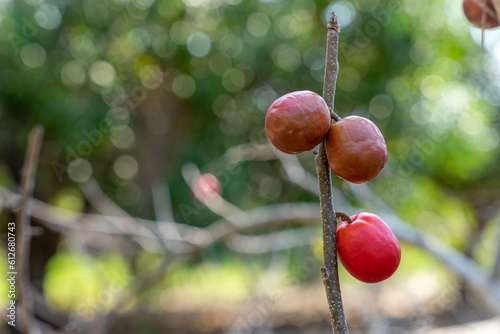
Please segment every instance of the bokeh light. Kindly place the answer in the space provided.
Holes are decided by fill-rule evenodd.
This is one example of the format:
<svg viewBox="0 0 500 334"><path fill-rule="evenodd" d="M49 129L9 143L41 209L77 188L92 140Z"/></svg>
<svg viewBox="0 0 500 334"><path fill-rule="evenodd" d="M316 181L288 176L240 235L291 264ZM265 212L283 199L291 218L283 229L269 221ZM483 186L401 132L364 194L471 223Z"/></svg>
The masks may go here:
<svg viewBox="0 0 500 334"><path fill-rule="evenodd" d="M209 52L211 48L211 41L208 35L202 32L194 32L188 38L186 44L187 48L192 56L200 58L206 56Z"/></svg>
<svg viewBox="0 0 500 334"><path fill-rule="evenodd" d="M68 86L77 86L81 85L85 82L86 78L85 68L79 63L75 61L65 63L61 69L61 79L64 84Z"/></svg>
<svg viewBox="0 0 500 334"><path fill-rule="evenodd" d="M92 175L93 170L92 166L88 160L81 158L77 158L69 163L67 172L70 179L78 183L83 183L90 179Z"/></svg>
<svg viewBox="0 0 500 334"><path fill-rule="evenodd" d="M36 68L41 66L45 63L46 59L46 53L44 49L41 45L35 43L25 44L21 50L20 57L24 64L28 67L32 68Z"/></svg>
<svg viewBox="0 0 500 334"><path fill-rule="evenodd" d="M192 96L195 92L196 88L196 84L194 80L191 76L184 74L180 74L182 75L179 75L173 80L172 85L172 89L173 91L178 97L183 98L188 98Z"/></svg>
<svg viewBox="0 0 500 334"><path fill-rule="evenodd" d="M115 80L116 72L113 66L109 63L105 61L100 60L91 65L89 72L89 76L92 81L96 84L100 86L108 86L112 85Z"/></svg>
<svg viewBox="0 0 500 334"><path fill-rule="evenodd" d="M59 27L62 20L62 16L58 6L54 4L50 3L42 3L35 12L34 17L39 26L45 29L49 30L53 30Z"/></svg>
<svg viewBox="0 0 500 334"><path fill-rule="evenodd" d="M113 169L116 175L121 178L125 180L129 180L133 179L136 175L138 171L138 164L136 160L131 156L127 155L123 155L118 157L113 164Z"/></svg>

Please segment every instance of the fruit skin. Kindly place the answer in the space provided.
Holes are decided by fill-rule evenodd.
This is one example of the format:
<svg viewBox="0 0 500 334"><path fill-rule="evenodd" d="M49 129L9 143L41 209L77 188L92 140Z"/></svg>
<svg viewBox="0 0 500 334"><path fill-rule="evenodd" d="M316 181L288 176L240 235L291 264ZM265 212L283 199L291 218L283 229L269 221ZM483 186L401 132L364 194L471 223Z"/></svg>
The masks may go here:
<svg viewBox="0 0 500 334"><path fill-rule="evenodd" d="M377 126L372 122L364 117L354 116L348 116L336 122L331 126L325 141L325 148L328 162L332 170L336 175L345 180L352 183L364 183L369 181L378 176L388 160L388 154L386 144L383 136Z"/></svg>
<svg viewBox="0 0 500 334"><path fill-rule="evenodd" d="M384 280L392 276L399 266L401 258L401 249L397 238L387 224L380 217L371 213L363 212L350 217L354 221L349 224L345 220L340 224L337 230L337 248L339 260L347 271L354 277L359 280L366 283L376 283Z"/></svg>
<svg viewBox="0 0 500 334"><path fill-rule="evenodd" d="M327 105L323 98L319 95L313 92L305 90L293 92L280 97L272 103L267 112L265 122L265 131L268 138L273 145L279 150L285 153L292 154L298 154L312 149L318 145L325 137L329 129L331 122L331 116Z"/></svg>
<svg viewBox="0 0 500 334"><path fill-rule="evenodd" d="M205 174L201 174L194 178L191 184L193 191L196 195L201 197L205 199L211 199L218 196L222 193L222 187L220 183L216 177L213 174L207 173Z"/></svg>
<svg viewBox="0 0 500 334"><path fill-rule="evenodd" d="M463 10L466 17L470 22L472 24L478 27L481 27L483 9L477 4L475 0L463 0ZM484 28L487 29L493 28L499 26L500 24L496 16L495 8L491 0L477 0L479 2L483 4L486 2L486 7L492 11L486 14L486 19Z"/></svg>

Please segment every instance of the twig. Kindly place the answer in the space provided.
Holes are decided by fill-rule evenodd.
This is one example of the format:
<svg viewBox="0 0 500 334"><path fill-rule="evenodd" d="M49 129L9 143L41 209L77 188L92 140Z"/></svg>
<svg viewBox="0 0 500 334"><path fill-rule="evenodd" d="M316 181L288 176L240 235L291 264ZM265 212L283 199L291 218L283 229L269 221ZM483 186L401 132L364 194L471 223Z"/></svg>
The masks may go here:
<svg viewBox="0 0 500 334"><path fill-rule="evenodd" d="M191 189L196 198L210 210L214 213L226 219L230 223L236 226L238 225L238 221L231 220L231 217L235 214L240 213L243 211L232 203L226 200L221 196L217 194L216 196L208 198L205 197L199 190L192 186L192 181L197 177L201 175L199 168L195 164L189 163L182 166L181 172L184 179L187 184Z"/></svg>
<svg viewBox="0 0 500 334"><path fill-rule="evenodd" d="M247 161L265 161L275 159L274 149L269 142L263 143L253 142L237 145L231 147L222 155L202 167L203 170L215 170L219 171L234 167L238 164Z"/></svg>
<svg viewBox="0 0 500 334"><path fill-rule="evenodd" d="M169 189L168 184L163 185L160 181L158 181L152 184L151 189L153 203L153 207L155 215L156 221L174 221L172 206L171 194Z"/></svg>
<svg viewBox="0 0 500 334"><path fill-rule="evenodd" d="M336 215L332 195L331 176L323 141L320 145L315 161L318 177L320 192L320 198L323 233L324 268L322 268L323 284L324 282L327 297L331 320L332 329L335 334L343 334L348 333L348 329L342 302L338 272L337 249L337 243L336 236L337 230ZM338 67L338 41L340 29L336 16L333 12L331 18L328 24L327 45L325 69L325 75L323 91L323 96L328 106L332 111L334 108L334 104Z"/></svg>
<svg viewBox="0 0 500 334"><path fill-rule="evenodd" d="M94 178L90 178L86 183L80 184L80 188L85 197L96 211L102 215L102 217L127 217L131 223L125 224L118 224L111 220L110 222L117 228L122 231L134 231L141 227L137 220L120 207L110 198L104 193L99 184ZM162 239L157 237L157 235L154 230L143 224L143 226L150 231L144 231L152 237L146 240L139 238L132 239L144 249L152 253L158 253L159 248L166 248L167 246L162 243ZM127 235L133 236L135 234L132 233Z"/></svg>
<svg viewBox="0 0 500 334"><path fill-rule="evenodd" d="M182 254L188 254L196 252L201 248L207 247L217 242L228 238L237 233L242 233L265 227L274 227L295 221L304 224L316 224L320 218L318 211L318 204L301 202L271 205L239 212L227 217L232 221L238 221L238 226L231 225L223 218L212 223L208 227L203 228L172 222L154 221L145 219L113 216L107 216L99 214L81 213L57 208L51 205L38 200L33 200L33 218L49 229L60 232L74 229L95 234L112 235L121 237L128 236L147 239L161 238L170 243L177 242L185 246L173 253ZM19 195L0 186L1 203L6 209L13 210L12 203L18 202ZM173 236L165 233L161 226L169 226L168 230L175 230L180 234ZM155 232L158 236L151 232L156 226L160 226L159 230ZM127 229L119 229L115 226L127 226ZM76 219L68 218L76 216Z"/></svg>
<svg viewBox="0 0 500 334"><path fill-rule="evenodd" d="M242 253L249 254L260 254L273 252L305 246L312 244L317 235L318 230L314 227L304 227L300 228L286 229L281 231L258 235L248 235L236 234L230 237L225 243L231 250Z"/></svg>
<svg viewBox="0 0 500 334"><path fill-rule="evenodd" d="M329 109L331 116L334 121L338 121L341 120L341 117L334 112L333 109ZM338 68L338 65L337 66Z"/></svg>
<svg viewBox="0 0 500 334"><path fill-rule="evenodd" d="M29 271L30 265L30 254L31 232L30 226L31 204L31 199L35 186L35 181L44 131L43 127L38 125L29 133L28 145L22 172L20 198L19 206L16 213L18 224L18 254L19 294L18 298L19 302L19 317L22 329L25 333L36 334L41 332L39 325L35 320L33 313L34 307L33 296Z"/></svg>
<svg viewBox="0 0 500 334"><path fill-rule="evenodd" d="M313 175L306 171L300 162L297 156L293 155L285 154L277 150L274 150L276 156L280 161L283 168L285 172L287 181L288 181L296 185L310 193L317 196L319 190L317 178Z"/></svg>

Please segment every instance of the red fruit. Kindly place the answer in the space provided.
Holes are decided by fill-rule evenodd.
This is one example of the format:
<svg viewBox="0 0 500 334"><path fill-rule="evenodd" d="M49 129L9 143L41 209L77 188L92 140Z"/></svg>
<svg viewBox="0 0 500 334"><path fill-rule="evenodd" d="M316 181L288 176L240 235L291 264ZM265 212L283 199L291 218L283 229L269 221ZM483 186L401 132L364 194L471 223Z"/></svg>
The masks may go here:
<svg viewBox="0 0 500 334"><path fill-rule="evenodd" d="M349 224L345 220L340 224L337 230L337 247L339 260L347 271L354 277L359 280L366 283L376 283L384 280L392 276L399 266L401 255L400 245L397 238L387 224L379 217L374 214L363 212L351 217L353 222Z"/></svg>
<svg viewBox="0 0 500 334"><path fill-rule="evenodd" d="M277 99L269 108L266 115L265 126L266 135L272 144L279 150L285 153L292 154L296 154L311 150L320 143L327 134L331 121L331 115L324 99L319 95L310 91L297 91L285 95Z"/></svg>
<svg viewBox="0 0 500 334"><path fill-rule="evenodd" d="M352 183L362 183L370 181L378 175L386 164L388 158L388 154L384 138L377 126L372 122L366 118L355 116L348 116L336 122L331 126L325 141L325 148L328 162L332 170L336 175L345 180Z"/></svg>
<svg viewBox="0 0 500 334"><path fill-rule="evenodd" d="M463 0L463 10L466 17L473 25L487 29L496 27L500 25L497 17L495 8L491 0ZM482 24L483 11L486 15L485 19L484 28Z"/></svg>
<svg viewBox="0 0 500 334"><path fill-rule="evenodd" d="M194 193L197 197L202 197L208 199L218 196L222 193L222 188L220 183L214 175L208 173L206 174L202 174L194 178L191 185Z"/></svg>

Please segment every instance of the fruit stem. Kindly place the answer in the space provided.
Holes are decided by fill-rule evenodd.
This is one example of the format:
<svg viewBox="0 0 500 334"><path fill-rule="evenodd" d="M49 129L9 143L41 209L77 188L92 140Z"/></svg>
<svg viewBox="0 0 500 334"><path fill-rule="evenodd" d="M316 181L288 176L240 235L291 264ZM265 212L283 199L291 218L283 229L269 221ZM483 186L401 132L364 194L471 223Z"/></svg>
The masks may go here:
<svg viewBox="0 0 500 334"><path fill-rule="evenodd" d="M336 122L341 120L342 118L335 113L332 109L329 109L332 119Z"/></svg>
<svg viewBox="0 0 500 334"><path fill-rule="evenodd" d="M350 224L354 221L350 218L350 216L345 213L340 211L336 211L336 219L342 219L342 221L347 221L348 224Z"/></svg>
<svg viewBox="0 0 500 334"><path fill-rule="evenodd" d="M348 334L348 329L342 302L338 271L337 246L337 231L336 214L332 195L331 172L326 155L323 141L320 145L315 160L315 164L318 176L323 234L323 246L324 266L321 270L327 298L332 328L334 334ZM333 12L331 18L327 26L328 30L327 39L327 46L325 66L325 75L323 91L323 97L331 111L333 112L336 85L338 69L338 41L340 29L336 16Z"/></svg>

